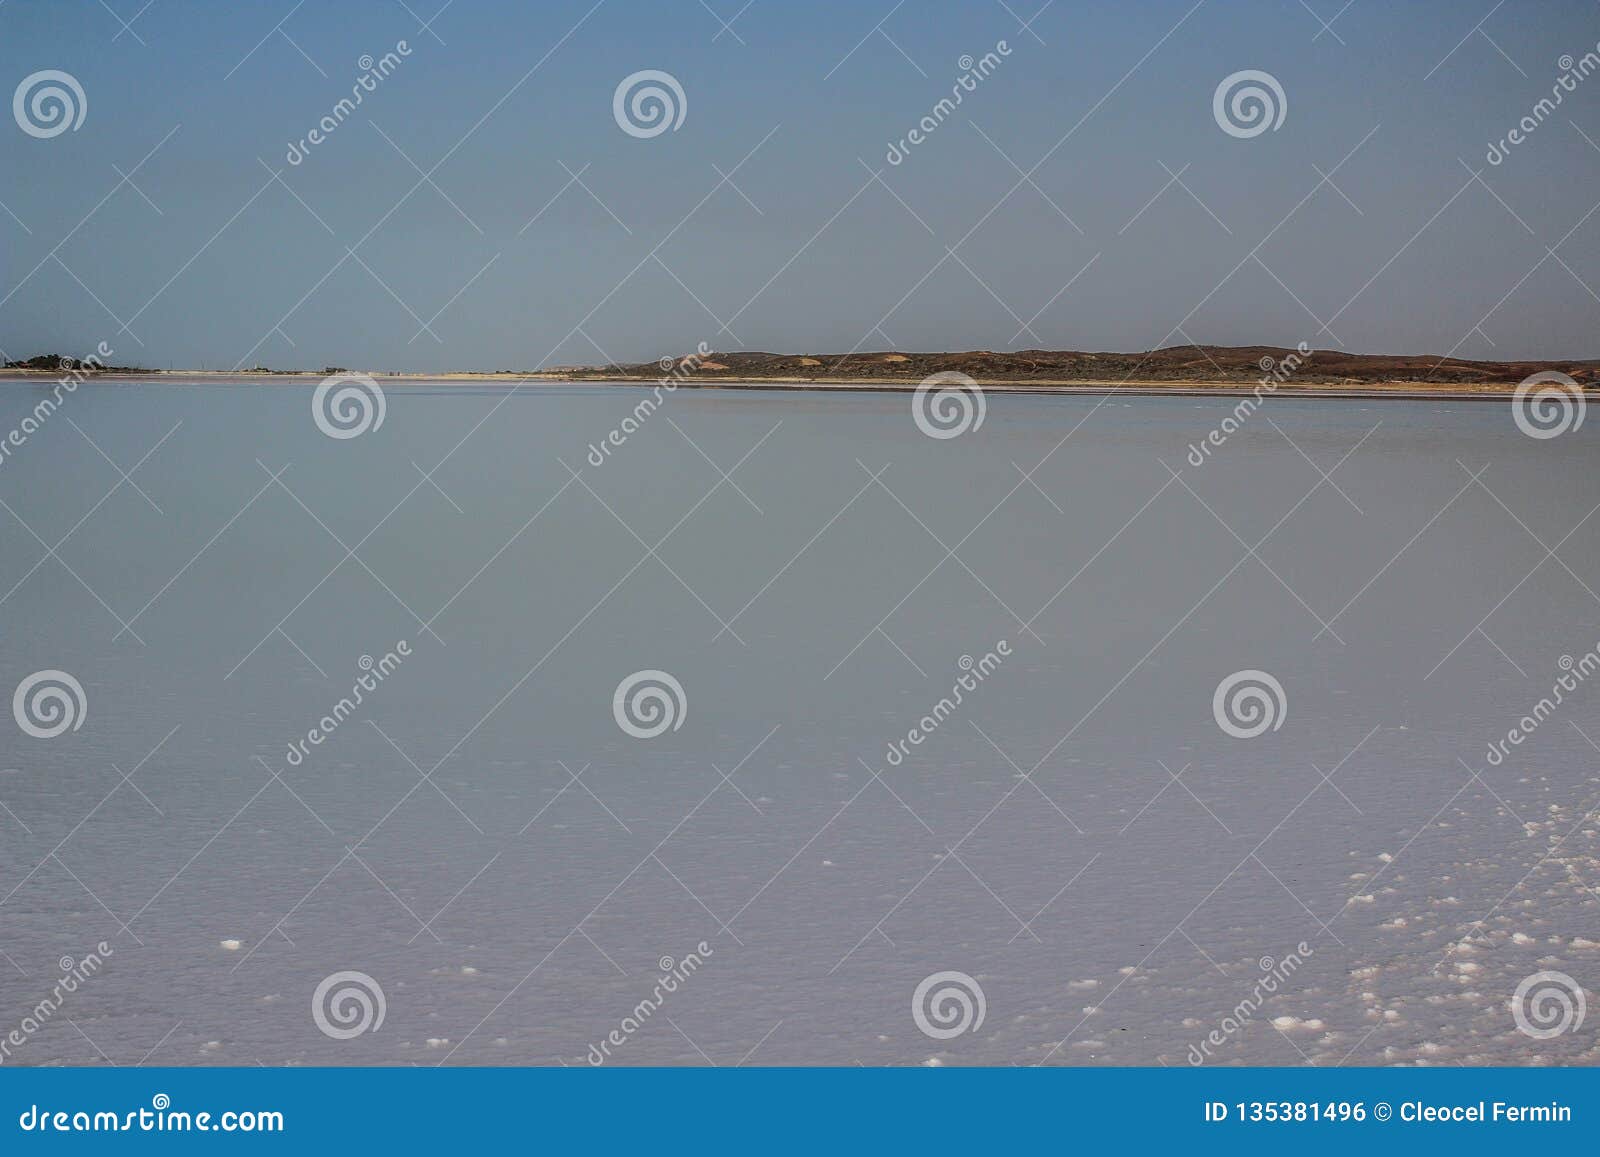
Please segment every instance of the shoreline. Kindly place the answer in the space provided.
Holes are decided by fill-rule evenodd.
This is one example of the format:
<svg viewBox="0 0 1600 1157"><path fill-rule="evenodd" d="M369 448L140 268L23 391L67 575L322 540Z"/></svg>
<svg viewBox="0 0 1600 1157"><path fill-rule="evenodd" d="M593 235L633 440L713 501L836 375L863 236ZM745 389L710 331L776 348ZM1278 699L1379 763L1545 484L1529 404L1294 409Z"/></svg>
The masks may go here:
<svg viewBox="0 0 1600 1157"><path fill-rule="evenodd" d="M1072 396L1114 396L1209 398L1255 397L1258 384L1200 379L1166 380L1010 380L980 381L985 393ZM1515 397L1516 382L1490 383L1465 387L1457 383L1426 384L1408 380L1389 383L1285 383L1261 394L1262 400L1278 397L1317 400L1504 401ZM616 385L642 387L660 386L662 377L458 372L454 373L389 373L372 375L379 383L403 386L427 384L506 384L528 386ZM901 393L914 393L922 383L894 378L809 378L777 377L731 380L683 379L675 389L688 390ZM81 382L169 382L176 385L211 383L303 384L322 380L326 375L316 372L183 371L107 372L89 374ZM60 379L60 371L0 370L0 385L36 384Z"/></svg>

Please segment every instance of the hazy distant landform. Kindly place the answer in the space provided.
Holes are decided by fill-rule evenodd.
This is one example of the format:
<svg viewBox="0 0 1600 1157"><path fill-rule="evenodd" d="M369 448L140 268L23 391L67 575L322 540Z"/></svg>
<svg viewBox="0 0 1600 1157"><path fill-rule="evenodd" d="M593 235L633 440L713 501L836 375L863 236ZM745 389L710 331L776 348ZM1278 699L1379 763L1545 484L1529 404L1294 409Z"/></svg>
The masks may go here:
<svg viewBox="0 0 1600 1157"><path fill-rule="evenodd" d="M519 378L570 381L651 381L671 377L681 387L717 385L850 385L910 388L936 373L964 374L982 385L1036 387L1115 384L1164 385L1174 387L1247 386L1271 379L1276 389L1390 388L1407 393L1433 390L1457 392L1497 391L1514 386L1534 374L1558 370L1586 389L1600 389L1600 360L1476 361L1429 355L1364 355L1332 350L1303 351L1284 347L1179 345L1141 353L1101 353L1045 350L914 353L891 351L799 355L758 352L710 352L662 357L652 362L553 366L535 370L451 371L433 374L401 372L376 376L431 378ZM69 356L51 354L5 363L5 371L55 374L73 369L102 374L219 374L208 370L149 370L136 367L88 366ZM334 365L317 370L281 370L261 366L227 372L225 376L323 376L347 371Z"/></svg>
<svg viewBox="0 0 1600 1157"><path fill-rule="evenodd" d="M1181 345L1140 353L1027 350L1012 352L976 351L939 353L874 352L841 354L791 355L749 352L674 359L683 386L718 378L742 381L914 384L931 375L950 372L965 374L982 384L1056 385L1117 382L1243 385L1274 377L1282 388L1322 386L1403 386L1410 389L1512 386L1535 373L1557 368L1588 389L1600 386L1600 361L1485 362L1426 355L1360 355L1331 350L1304 352L1286 347ZM561 368L562 377L602 380L660 377L669 360L658 363Z"/></svg>

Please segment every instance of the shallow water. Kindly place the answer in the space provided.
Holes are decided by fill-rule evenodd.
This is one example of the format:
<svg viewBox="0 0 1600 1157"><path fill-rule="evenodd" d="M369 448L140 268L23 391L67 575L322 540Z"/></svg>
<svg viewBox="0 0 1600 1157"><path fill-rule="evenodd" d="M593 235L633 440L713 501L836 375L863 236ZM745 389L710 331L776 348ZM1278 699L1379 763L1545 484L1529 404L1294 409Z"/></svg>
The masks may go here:
<svg viewBox="0 0 1600 1157"><path fill-rule="evenodd" d="M946 441L920 433L906 395L677 392L595 467L587 455L648 393L625 387L392 386L382 426L345 441L320 433L302 386L85 385L0 465L0 688L58 669L83 686L81 726L51 739L0 727L0 1030L20 1024L59 979L59 958L111 952L5 1063L582 1064L615 1028L609 1064L1186 1064L1215 1028L1207 1063L1594 1063L1600 1052L1591 1029L1540 1039L1519 1031L1508 1002L1520 980L1543 969L1600 978L1599 690L1584 682L1495 767L1486 754L1600 639L1600 489L1592 424L1547 441L1519 434L1507 403L1271 401L1197 468L1187 450L1232 411L1234 400L989 396L983 425ZM320 1032L311 1008L318 982L343 969L369 974L385 996L382 1026L347 1040ZM684 690L677 728L636 740L613 717L618 684L647 669L669 672ZM1248 669L1269 672L1284 690L1275 730L1235 739L1213 717L1218 683ZM943 970L968 974L983 996L983 1021L950 1038L926 1035L912 1009L918 982ZM362 659L393 653L389 674L320 742L289 753L352 688ZM691 952L701 964L632 1029L624 1021ZM0 429L19 425L45 388L0 386ZM984 676L944 712L967 656ZM1287 977L1241 1015L1259 977Z"/></svg>

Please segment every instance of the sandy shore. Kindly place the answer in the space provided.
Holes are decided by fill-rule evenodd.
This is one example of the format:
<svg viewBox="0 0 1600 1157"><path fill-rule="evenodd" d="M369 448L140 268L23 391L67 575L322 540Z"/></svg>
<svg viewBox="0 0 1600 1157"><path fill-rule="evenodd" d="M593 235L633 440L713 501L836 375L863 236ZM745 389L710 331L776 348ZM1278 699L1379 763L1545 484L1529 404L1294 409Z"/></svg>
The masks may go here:
<svg viewBox="0 0 1600 1157"><path fill-rule="evenodd" d="M1246 397L1256 393L1254 383L1198 380L1167 380L981 381L985 392L1098 396L1108 395L1198 397ZM1388 383L1285 383L1263 397L1276 397L1372 400L1504 400L1513 397L1517 383L1439 384L1404 381ZM436 383L501 384L532 386L608 385L655 386L661 378L458 372L454 373L379 373L372 376L382 384L407 385ZM713 380L703 377L679 382L680 389L839 391L913 393L920 382L885 378L772 378L733 380ZM156 371L148 373L105 373L92 375L87 381L153 381L180 385L213 382L298 385L321 380L325 375L313 372L258 373L229 371ZM61 378L60 372L0 370L0 384L37 383Z"/></svg>

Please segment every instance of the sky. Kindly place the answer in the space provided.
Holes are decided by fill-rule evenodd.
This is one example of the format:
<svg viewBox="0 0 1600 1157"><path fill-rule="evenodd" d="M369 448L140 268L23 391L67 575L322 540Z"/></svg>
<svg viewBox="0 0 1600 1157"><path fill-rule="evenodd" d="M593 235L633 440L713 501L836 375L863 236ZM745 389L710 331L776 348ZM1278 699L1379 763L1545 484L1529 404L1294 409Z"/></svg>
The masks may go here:
<svg viewBox="0 0 1600 1157"><path fill-rule="evenodd" d="M697 347L791 352L1045 348L1130 351L1189 342L1524 359L1600 357L1600 73L1581 80L1492 164L1488 155L1600 38L1600 6L1591 0L1068 3L720 0L491 3L484 0L252 0L226 5L180 0L0 1L0 97L46 69L68 73L83 91L81 124L58 133L0 118L0 349L8 359L110 346L114 363L186 368L514 369L648 359ZM671 75L682 95L672 127L622 125L613 100L624 79L648 69ZM1227 78L1250 69L1275 79L1273 127L1219 121L1213 99ZM323 139L291 153L386 52L398 62ZM957 81L988 52L995 63L966 90ZM946 114L934 107L958 88L963 100Z"/></svg>

